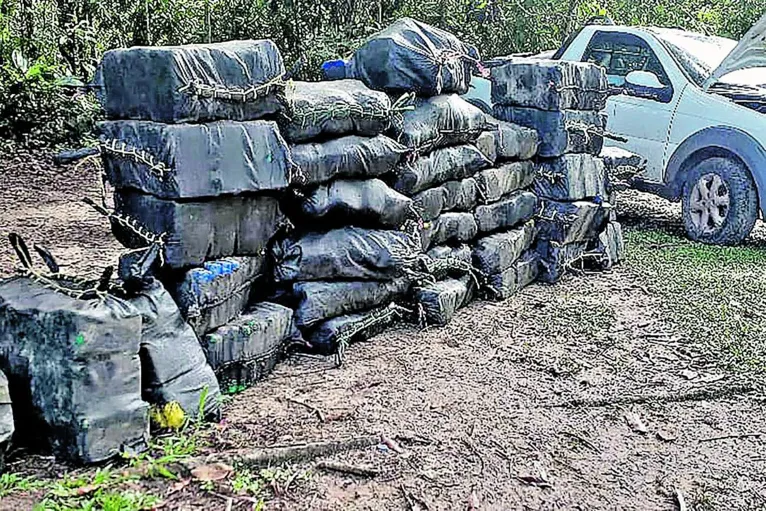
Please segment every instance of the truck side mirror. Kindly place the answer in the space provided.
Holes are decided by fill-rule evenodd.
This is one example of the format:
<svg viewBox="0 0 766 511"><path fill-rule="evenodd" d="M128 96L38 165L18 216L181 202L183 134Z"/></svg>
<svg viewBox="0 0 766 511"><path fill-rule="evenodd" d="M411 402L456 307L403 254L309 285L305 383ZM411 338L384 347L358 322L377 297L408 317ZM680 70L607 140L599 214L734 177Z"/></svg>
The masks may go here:
<svg viewBox="0 0 766 511"><path fill-rule="evenodd" d="M624 94L635 97L655 100L663 103L667 103L671 101L673 93L672 87L667 85L662 84L656 74L646 71L633 71L628 74L625 79Z"/></svg>

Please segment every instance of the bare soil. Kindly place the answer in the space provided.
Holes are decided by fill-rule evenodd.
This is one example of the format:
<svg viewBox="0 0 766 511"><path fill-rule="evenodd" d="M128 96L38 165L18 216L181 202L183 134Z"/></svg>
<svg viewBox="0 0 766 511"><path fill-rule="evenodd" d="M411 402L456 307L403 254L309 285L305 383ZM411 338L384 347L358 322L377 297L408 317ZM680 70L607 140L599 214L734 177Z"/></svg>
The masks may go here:
<svg viewBox="0 0 766 511"><path fill-rule="evenodd" d="M397 439L403 454L381 446L332 455L328 459L379 470L377 478L334 473L304 465L312 474L277 493L266 509L360 509L680 510L679 495L692 510L766 510L766 416L760 392L751 392L752 379L724 368L665 318L657 298L648 292L640 274L621 267L608 274L572 276L557 286L534 285L505 303L476 303L461 311L449 327L420 331L404 326L349 349L344 366L336 368L332 359L296 357L282 364L267 380L232 399L225 409L225 420L210 433L210 453L236 452L250 448L378 434ZM111 237L107 222L76 201L83 195L99 197L95 169L55 169L45 157L24 155L0 165L0 233L16 231L32 241L46 243L70 271L94 273L115 261L120 248ZM228 492L224 484L209 493L192 484L170 495L166 487L154 488L166 495L167 509L226 509ZM623 219L635 229L647 213L668 228L679 228L677 210L631 192L624 199L639 206ZM0 276L10 275L15 264L9 247L0 242ZM25 509L31 504L33 495L4 500L0 509ZM63 469L46 461L34 471L41 476ZM235 496L232 509L250 509L252 502ZM19 471L32 461L25 459L14 465Z"/></svg>

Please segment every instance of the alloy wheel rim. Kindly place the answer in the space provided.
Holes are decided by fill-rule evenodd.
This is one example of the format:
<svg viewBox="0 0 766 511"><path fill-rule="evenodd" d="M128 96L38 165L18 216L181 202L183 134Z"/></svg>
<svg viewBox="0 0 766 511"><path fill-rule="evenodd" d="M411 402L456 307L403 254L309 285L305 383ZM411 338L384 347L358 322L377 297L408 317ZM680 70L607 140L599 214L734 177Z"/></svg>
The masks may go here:
<svg viewBox="0 0 766 511"><path fill-rule="evenodd" d="M692 223L700 231L706 234L714 232L722 227L725 222L730 210L731 201L730 192L728 186L718 174L710 173L701 176L692 190L690 200L690 210Z"/></svg>

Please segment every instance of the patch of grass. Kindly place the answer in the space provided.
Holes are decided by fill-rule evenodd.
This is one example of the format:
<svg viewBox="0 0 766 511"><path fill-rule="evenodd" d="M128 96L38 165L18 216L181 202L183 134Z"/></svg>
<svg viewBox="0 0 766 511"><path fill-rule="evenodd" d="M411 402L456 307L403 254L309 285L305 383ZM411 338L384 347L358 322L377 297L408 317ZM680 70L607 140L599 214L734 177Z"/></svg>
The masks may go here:
<svg viewBox="0 0 766 511"><path fill-rule="evenodd" d="M5 473L0 476L0 498L2 498L17 492L31 492L44 487L45 483L34 479L30 477L26 477L26 478L14 473Z"/></svg>
<svg viewBox="0 0 766 511"><path fill-rule="evenodd" d="M627 250L626 267L642 280L648 290L660 297L664 308L672 322L693 341L712 350L734 369L766 371L766 311L760 305L766 295L766 248L748 247L721 247L702 245L665 232L651 230L626 232Z"/></svg>
<svg viewBox="0 0 766 511"><path fill-rule="evenodd" d="M136 491L111 491L103 489L98 489L91 496L66 499L47 498L35 506L34 511L82 511L86 510L115 511L141 511L154 509L163 501L158 497L147 493Z"/></svg>

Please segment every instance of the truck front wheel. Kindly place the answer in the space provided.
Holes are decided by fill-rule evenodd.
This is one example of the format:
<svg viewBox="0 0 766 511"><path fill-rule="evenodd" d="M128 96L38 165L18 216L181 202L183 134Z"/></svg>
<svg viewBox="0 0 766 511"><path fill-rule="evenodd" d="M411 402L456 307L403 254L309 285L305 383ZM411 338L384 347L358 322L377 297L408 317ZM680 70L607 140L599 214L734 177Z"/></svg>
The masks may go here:
<svg viewBox="0 0 766 511"><path fill-rule="evenodd" d="M683 215L685 227L688 235L692 240L715 245L736 245L745 239L753 229L758 213L758 198L756 186L748 169L741 163L733 159L722 157L713 157L703 161L688 174L683 190Z"/></svg>

